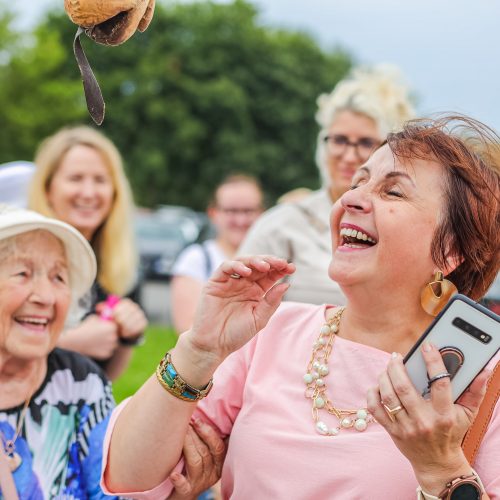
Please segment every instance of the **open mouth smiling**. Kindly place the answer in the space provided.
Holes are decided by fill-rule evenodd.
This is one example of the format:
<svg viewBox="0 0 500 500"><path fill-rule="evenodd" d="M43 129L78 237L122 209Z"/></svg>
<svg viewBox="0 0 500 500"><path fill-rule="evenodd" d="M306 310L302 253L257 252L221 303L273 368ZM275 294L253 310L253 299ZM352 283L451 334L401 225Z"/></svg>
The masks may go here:
<svg viewBox="0 0 500 500"><path fill-rule="evenodd" d="M342 224L340 231L340 246L350 248L357 248L361 249L368 248L374 246L377 242L376 238L361 228L350 224Z"/></svg>
<svg viewBox="0 0 500 500"><path fill-rule="evenodd" d="M40 331L44 331L47 326L48 326L49 322L49 318L37 317L33 317L23 316L14 318L16 322L27 328L31 330Z"/></svg>

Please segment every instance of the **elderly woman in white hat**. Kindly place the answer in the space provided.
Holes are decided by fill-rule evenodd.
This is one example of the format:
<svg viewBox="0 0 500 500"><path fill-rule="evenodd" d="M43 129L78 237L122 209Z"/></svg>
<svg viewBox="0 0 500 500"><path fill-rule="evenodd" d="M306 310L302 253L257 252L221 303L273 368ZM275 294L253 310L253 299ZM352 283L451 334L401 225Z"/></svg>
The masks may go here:
<svg viewBox="0 0 500 500"><path fill-rule="evenodd" d="M0 498L11 500L19 498L64 498L81 499L105 497L99 485L103 439L111 411L115 405L109 383L101 369L90 359L78 353L54 348L64 326L68 312L90 288L96 276L96 258L87 240L70 225L34 212L0 204L0 489ZM214 432L208 427L191 432L186 443L187 470L192 475L197 472L198 450L206 448L215 456L214 446L220 450L216 465L221 466L223 451ZM176 484L182 492L189 485L181 476ZM170 499L186 498L174 492Z"/></svg>
<svg viewBox="0 0 500 500"><path fill-rule="evenodd" d="M92 249L83 236L69 225L26 210L0 205L0 480L3 498L95 498L104 496L99 486L102 440L114 402L108 381L96 365L79 354L54 348L63 329L69 308L91 287L96 274L96 262Z"/></svg>

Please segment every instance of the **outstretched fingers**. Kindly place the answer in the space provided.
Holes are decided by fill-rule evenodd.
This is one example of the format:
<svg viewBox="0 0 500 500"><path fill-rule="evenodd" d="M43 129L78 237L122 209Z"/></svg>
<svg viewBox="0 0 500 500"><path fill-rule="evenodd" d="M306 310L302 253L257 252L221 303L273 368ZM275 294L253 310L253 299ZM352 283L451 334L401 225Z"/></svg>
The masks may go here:
<svg viewBox="0 0 500 500"><path fill-rule="evenodd" d="M295 265L283 259L268 255L260 256L260 258L269 264L269 269L260 276L256 273L255 277L257 282L264 292L269 292L271 288L275 286L277 282L286 276L295 273Z"/></svg>
<svg viewBox="0 0 500 500"><path fill-rule="evenodd" d="M267 292L276 282L288 274L292 274L295 270L295 266L284 259L268 255L260 256L247 256L234 260L225 262L217 269L212 278L216 282L222 283L229 282L232 286L239 287L244 281L238 282L238 280L245 279L256 283L262 288L263 292Z"/></svg>

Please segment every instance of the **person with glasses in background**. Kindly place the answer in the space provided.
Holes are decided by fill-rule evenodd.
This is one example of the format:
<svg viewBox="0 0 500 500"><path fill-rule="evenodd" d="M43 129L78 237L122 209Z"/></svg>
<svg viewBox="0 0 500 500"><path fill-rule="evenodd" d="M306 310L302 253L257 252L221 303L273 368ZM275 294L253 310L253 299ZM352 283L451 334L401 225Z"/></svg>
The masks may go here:
<svg viewBox="0 0 500 500"><path fill-rule="evenodd" d="M351 178L357 169L383 141L389 132L400 129L403 123L415 115L407 87L402 84L398 68L387 65L381 65L373 68L357 68L345 79L338 83L331 93L319 95L316 119L321 128L317 138L316 160L322 179L322 188L312 193L298 202L281 204L263 214L248 233L238 252L242 255L271 254L284 258L296 265L296 272L290 279L291 286L284 300L322 304L328 299L340 305L346 302L337 283L328 278L327 270L331 259L331 242L329 226L329 216L332 205L350 186Z"/></svg>
<svg viewBox="0 0 500 500"><path fill-rule="evenodd" d="M196 307L204 284L215 270L223 261L234 257L248 230L262 212L263 206L263 194L260 184L257 179L248 175L234 174L225 178L216 188L207 210L208 216L216 231L216 237L197 244L190 245L179 256L173 268L173 277L171 285L171 299L173 323L178 333L182 333L191 327Z"/></svg>

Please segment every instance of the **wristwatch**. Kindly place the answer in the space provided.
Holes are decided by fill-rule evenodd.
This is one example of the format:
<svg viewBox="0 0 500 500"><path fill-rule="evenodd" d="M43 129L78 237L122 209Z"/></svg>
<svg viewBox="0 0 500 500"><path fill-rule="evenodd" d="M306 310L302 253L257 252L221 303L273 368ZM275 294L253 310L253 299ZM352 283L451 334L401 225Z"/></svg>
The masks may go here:
<svg viewBox="0 0 500 500"><path fill-rule="evenodd" d="M431 495L422 490L420 486L417 489L417 500L481 500L484 489L480 479L474 470L470 475L463 475L447 483L445 489L437 496Z"/></svg>
<svg viewBox="0 0 500 500"><path fill-rule="evenodd" d="M120 345L125 346L131 346L129 347L139 346L144 344L144 334L142 331L140 334L134 337L119 337L118 341Z"/></svg>

